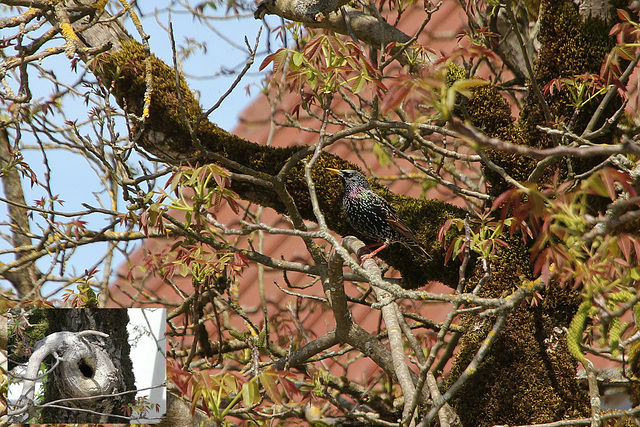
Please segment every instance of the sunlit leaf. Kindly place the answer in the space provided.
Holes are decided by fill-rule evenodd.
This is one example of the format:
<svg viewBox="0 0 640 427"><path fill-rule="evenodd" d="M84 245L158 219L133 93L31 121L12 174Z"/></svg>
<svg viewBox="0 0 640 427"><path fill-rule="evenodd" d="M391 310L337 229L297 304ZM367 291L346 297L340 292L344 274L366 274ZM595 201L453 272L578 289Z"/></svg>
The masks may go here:
<svg viewBox="0 0 640 427"><path fill-rule="evenodd" d="M255 378L245 383L242 386L242 396L245 406L250 407L259 402L260 398L259 387Z"/></svg>
<svg viewBox="0 0 640 427"><path fill-rule="evenodd" d="M264 388L267 395L274 403L278 404L282 404L282 398L277 386L275 379L274 374L269 372L264 372L257 375L260 382Z"/></svg>

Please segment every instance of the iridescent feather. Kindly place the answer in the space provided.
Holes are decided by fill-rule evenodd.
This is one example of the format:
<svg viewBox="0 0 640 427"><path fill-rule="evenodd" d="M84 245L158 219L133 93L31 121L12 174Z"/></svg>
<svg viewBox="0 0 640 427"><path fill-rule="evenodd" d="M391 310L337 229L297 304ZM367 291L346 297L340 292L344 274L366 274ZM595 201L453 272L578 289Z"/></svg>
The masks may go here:
<svg viewBox="0 0 640 427"><path fill-rule="evenodd" d="M432 259L413 232L401 218L394 208L384 199L373 191L365 177L360 172L352 170L342 170L327 168L331 172L339 175L342 179L344 186L343 206L346 218L355 230L367 238L381 244L379 248L362 258L363 261L374 256L379 252L394 243L401 243L426 260Z"/></svg>

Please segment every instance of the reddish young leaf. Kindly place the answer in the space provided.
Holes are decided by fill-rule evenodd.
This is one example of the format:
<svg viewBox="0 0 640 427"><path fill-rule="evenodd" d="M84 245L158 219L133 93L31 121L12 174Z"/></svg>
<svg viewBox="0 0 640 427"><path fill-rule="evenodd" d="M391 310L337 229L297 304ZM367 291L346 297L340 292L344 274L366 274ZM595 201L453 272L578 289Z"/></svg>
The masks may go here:
<svg viewBox="0 0 640 427"><path fill-rule="evenodd" d="M390 88L385 96L382 101L380 107L382 112L387 112L396 108L404 101L410 92L410 89L406 85L402 84L398 84Z"/></svg>
<svg viewBox="0 0 640 427"><path fill-rule="evenodd" d="M631 256L632 247L632 243L629 235L625 234L620 234L622 235L617 236L617 245L626 260L630 260Z"/></svg>
<svg viewBox="0 0 640 427"><path fill-rule="evenodd" d="M446 242L446 234L451 226L454 220L455 219L448 218L440 228L437 233L437 240L444 246Z"/></svg>
<svg viewBox="0 0 640 427"><path fill-rule="evenodd" d="M634 251L636 256L636 263L639 264L640 264L640 239L634 238L631 240L634 247Z"/></svg>
<svg viewBox="0 0 640 427"><path fill-rule="evenodd" d="M282 398L277 386L273 372L264 372L259 374L258 373L258 378L263 386L267 395L274 403L278 404L282 404Z"/></svg>
<svg viewBox="0 0 640 427"><path fill-rule="evenodd" d="M617 17L623 21L630 22L631 20L629 13L622 9L617 9Z"/></svg>

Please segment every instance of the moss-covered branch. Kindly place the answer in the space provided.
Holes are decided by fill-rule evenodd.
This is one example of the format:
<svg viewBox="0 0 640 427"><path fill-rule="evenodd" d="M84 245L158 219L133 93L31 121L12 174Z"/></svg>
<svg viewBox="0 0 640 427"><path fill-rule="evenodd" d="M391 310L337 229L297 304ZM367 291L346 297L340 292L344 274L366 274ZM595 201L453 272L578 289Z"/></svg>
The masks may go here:
<svg viewBox="0 0 640 427"><path fill-rule="evenodd" d="M232 180L231 189L248 201L273 208L284 214L289 214L272 186L273 179L293 156L303 159L309 150L306 146L281 148L260 145L231 134L202 117L203 111L185 81L180 77L180 97L177 92L175 70L152 55L151 62L153 89L148 118L142 124L134 125L134 133L139 135L137 144L161 161L177 164L182 162L201 163L216 162L235 172L264 177L262 186L257 186L254 181ZM384 259L402 272L405 283L410 287L422 286L429 280L436 280L452 285L457 282L457 270L455 266L449 269L433 268L443 263L444 253L436 239L436 232L447 219L464 215L461 209L437 200L421 201L388 193L378 185L378 190L394 201L407 221L434 256L434 260L427 265L419 263L404 247L395 247L383 254ZM101 56L94 61L93 70L103 80L106 87L113 87L118 102L131 115L142 117L146 86L143 63L147 60L143 47L135 41L121 42L121 49ZM324 171L326 167L355 169L355 166L336 156L324 154L314 166L314 178L319 191L319 200L330 228L341 234L355 234L346 222L341 207L342 185L339 180ZM316 220L312 211L301 160L287 174L287 188L304 220Z"/></svg>
<svg viewBox="0 0 640 427"><path fill-rule="evenodd" d="M552 283L543 294L540 305L523 307L510 314L491 355L455 396L455 406L464 425L535 424L561 419L589 416L588 397L575 380L576 361L569 354L563 329L568 326L582 300L576 290L560 289ZM551 79L597 72L613 41L609 35L610 25L590 18L582 18L576 5L569 0L543 0L540 10L542 26L540 41L542 45L535 70L538 87L544 87ZM474 123L485 135L536 149L554 147L555 142L536 127L547 124L539 100L533 93L529 93L517 125L509 118L510 108L494 88L487 87L477 91L478 96L466 106ZM479 292L485 296L499 296L512 286L517 286L518 277L529 274L528 249L511 240L511 248L503 253L491 276L491 283ZM490 322L479 326L477 317L470 316L465 320L470 332L461 340L459 353L448 380L451 385L478 351ZM493 150L488 152L491 159L517 181L526 181L538 164L534 158L506 151ZM553 96L545 95L553 118L571 117L574 112L565 90ZM488 169L484 171L494 196L510 188L500 175ZM548 182L556 173L565 174L570 160L560 163L549 163L544 173L539 174L541 182ZM583 129L598 103L597 99L581 110L575 121L576 128ZM573 171L590 168L589 162L572 162ZM602 141L613 142L614 138L610 132ZM618 107L620 103L612 106L612 112Z"/></svg>
<svg viewBox="0 0 640 427"><path fill-rule="evenodd" d="M588 414L587 399L574 378L575 364L568 351L561 330L568 325L581 301L577 292L550 287L544 293L542 303L535 307L523 306L511 313L487 357L456 395L455 405L464 425L527 424L549 421ZM179 98L174 70L153 56L147 56L142 46L133 41L120 39L109 52L93 62L92 69L104 81L105 87L112 87L120 105L131 115L143 117L144 95L148 93L144 73L146 60L151 63L153 89L148 118L142 123L133 122L137 145L164 162L220 163L238 175L251 175L262 180L258 188L255 182L234 178L231 188L244 199L288 213L273 188L275 177L291 158L305 158L307 147L276 148L259 145L226 132L202 117L203 112L184 80L179 78ZM570 0L545 0L541 10L543 43L535 77L542 88L550 79L592 71L600 62L610 42L606 25L582 21L577 8ZM463 216L463 210L439 201L421 201L390 194L378 186L377 190L391 200L435 258L427 264L418 263L401 247L386 251L385 259L400 270L404 279L411 285L421 285L431 278L451 285L457 283L458 266L443 264L443 252L436 240L436 232L447 218ZM463 105L465 117L486 135L535 148L547 148L553 144L553 140L538 131L537 126L546 124L536 96L529 96L519 122L515 124L508 104L495 87L487 86L476 90L475 97ZM529 248L515 237L493 262L491 274L479 294L486 297L499 297L522 285L521 278L532 276ZM338 179L325 173L324 167L354 168L342 159L326 154L315 164L314 177L321 206L330 228L341 234L353 233L345 221L340 204L342 186ZM464 320L469 332L461 339L460 352L451 370L451 385L474 357L490 326L472 313ZM302 165L299 161L287 175L287 188L303 218L314 221ZM517 180L525 180L537 166L535 159L497 150L489 153L491 159ZM546 100L554 117L570 115L566 93ZM492 192L495 196L509 187L501 175L486 171ZM476 285L484 273L480 265L469 265L466 282ZM579 128L590 111L585 108L575 122ZM105 39L92 38L94 46L106 44L110 35L106 33ZM547 180L555 171L554 167L541 177Z"/></svg>

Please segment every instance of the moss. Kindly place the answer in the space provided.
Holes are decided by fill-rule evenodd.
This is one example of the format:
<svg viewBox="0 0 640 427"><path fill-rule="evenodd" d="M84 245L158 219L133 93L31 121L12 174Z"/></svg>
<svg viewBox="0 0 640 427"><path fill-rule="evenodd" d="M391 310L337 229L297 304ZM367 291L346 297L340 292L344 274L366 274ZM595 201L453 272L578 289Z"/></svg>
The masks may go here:
<svg viewBox="0 0 640 427"><path fill-rule="evenodd" d="M446 74L446 82L447 86L451 86L455 82L467 78L467 73L465 69L455 64L451 63L448 68Z"/></svg>
<svg viewBox="0 0 640 427"><path fill-rule="evenodd" d="M582 20L575 5L571 1L543 0L540 11L541 26L539 38L542 47L536 60L535 75L538 86L542 92L544 87L554 79L568 78L585 74L599 74L601 65L606 55L616 42L609 34L611 25L592 18ZM548 148L558 143L536 127L548 123L538 99L534 92L530 91L524 102L517 128L523 144L539 148ZM566 124L572 120L574 133L581 134L603 97L597 97L581 108L578 114L574 117L575 109L567 89L563 88L552 95L544 94L551 118ZM537 182L548 183L557 171L561 178L567 175L567 159L558 159L559 161L549 166ZM591 168L603 159L597 158L591 159L571 159L571 167L575 173L581 173ZM607 108L596 128L600 126L606 117L610 117L621 104L621 99L616 99ZM615 137L612 132L593 142L612 143ZM533 169L519 169L522 165L512 169L504 166L507 162L501 163L509 173L523 170L527 176Z"/></svg>
<svg viewBox="0 0 640 427"><path fill-rule="evenodd" d="M580 388L575 380L576 363L568 353L564 336L558 329L568 325L581 300L579 292L551 285L541 293L541 300L534 305L524 304L509 315L506 323L488 357L457 394L453 402L464 426L487 426L499 424L534 424L554 421L559 419L588 416L589 412L588 399L584 390ZM496 265L487 286L479 293L486 297L497 297L510 292L518 286L520 277L531 275L524 245L512 239L509 248L500 254L501 262ZM451 371L448 386L460 375L472 359L492 326L494 319L481 321L476 317L470 316L462 322L468 331L461 341L460 349ZM471 287L483 273L477 267L473 279L469 281Z"/></svg>
<svg viewBox="0 0 640 427"><path fill-rule="evenodd" d="M505 99L501 95L496 87L491 85L479 86L473 90L473 96L467 100L465 107L465 118L471 121L475 127L483 131L486 135L507 140L514 140L514 132L513 118L511 115L511 107Z"/></svg>
<svg viewBox="0 0 640 427"><path fill-rule="evenodd" d="M162 129L171 144L171 148L179 152L185 152L180 146L190 145L190 135L188 131L187 120L194 121L202 111L182 76L179 79L181 95L181 103L176 95L176 79L175 72L154 55L150 55L149 60L152 71L152 86L151 101L147 126L152 129ZM97 61L98 72L103 78L107 87L113 87L115 96L119 104L125 108L129 114L134 114L139 117L143 115L144 97L146 89L145 74L145 66L146 56L142 45L135 42L130 41L122 43L122 49ZM184 115L180 108L181 104L184 109Z"/></svg>
<svg viewBox="0 0 640 427"><path fill-rule="evenodd" d="M180 93L176 90L176 72L152 54L149 58L152 71L152 89L149 116L143 127L134 123L134 133L140 130L153 131L152 139L149 132L144 132L139 140L140 145L151 153L162 155L163 143L171 153L185 153L184 157L173 159L176 163L186 158L196 162L206 163L213 161L197 146L189 130L195 127L203 111L181 74L178 78ZM121 50L97 61L94 71L99 72L108 87L113 86L117 101L130 114L140 117L143 112L143 100L146 89L145 74L145 52L140 44L133 42L125 42ZM296 150L295 148L276 149L255 144L228 133L204 118L194 131L194 135L203 147L216 154L241 163L253 169L267 173L275 173Z"/></svg>
<svg viewBox="0 0 640 427"><path fill-rule="evenodd" d="M615 40L609 35L610 25L593 18L582 20L575 5L568 1L546 0L542 2L541 27L539 38L542 46L536 62L535 77L541 90L553 79L573 77L587 73L598 74L605 57L615 45ZM525 101L520 123L521 128L529 135L528 140L537 141L539 147L547 147L551 145L551 138L536 129L536 125L546 122L537 98L532 90ZM552 96L544 94L553 120L558 119L568 122L574 112L567 89L562 89ZM573 130L579 134L585 127L600 102L601 96L582 107L576 119ZM604 116L612 114L621 104L619 100L610 105Z"/></svg>
<svg viewBox="0 0 640 427"><path fill-rule="evenodd" d="M19 364L27 363L30 354L25 354L21 352L28 347L32 349L36 342L42 339L47 335L48 321L45 315L45 310L41 309L35 309L28 317L29 325L33 325L18 333L17 328L19 326L12 322L8 326L8 350L10 355L9 359L9 368L10 370Z"/></svg>
<svg viewBox="0 0 640 427"><path fill-rule="evenodd" d="M572 60L559 62L557 54L549 54L541 60L537 76L542 86L553 78L570 77L588 73L598 74L605 57L615 45L614 39L608 35L609 25L594 19L588 19L580 23L573 10L573 14L567 11L562 14L571 22L570 31L547 35L555 42L550 42L547 46ZM553 97L547 97L552 117L569 119L575 112L567 90L563 89ZM602 99L603 95L597 97L581 108L580 113L575 117L574 132L581 133L586 127ZM605 117L612 115L621 106L621 101L610 104L598 126L602 124ZM550 49L544 49L545 54ZM562 42L569 39L569 43ZM601 142L609 142L605 139Z"/></svg>
<svg viewBox="0 0 640 427"><path fill-rule="evenodd" d="M610 25L592 18L582 20L575 5L570 1L542 0L540 11L541 28L539 37L542 47L536 60L535 75L538 87L542 90L553 79L566 78L591 73L598 74L605 56L615 44L615 40L609 35ZM496 131L495 136L517 143L538 148L549 148L557 143L545 133L537 129L537 126L548 124L536 95L532 89L525 100L518 124L512 128L510 134L499 130L509 128L505 126L493 126ZM544 94L552 120L557 120L566 123L573 119L573 131L578 134L583 131L602 98L597 97L581 108L579 113L574 117L575 110L567 89L563 88L552 95ZM490 159L503 168L518 181L525 181L538 163L533 160L506 153L488 152ZM573 172L580 173L589 169L602 160L598 158L565 160L561 159L547 167L538 179L539 183L549 183L557 171L561 179L567 175L569 161ZM485 168L488 181L491 185L491 194L497 196L509 188L499 175ZM621 106L621 99L616 99L607 108L596 128L600 126L605 118L610 116ZM613 131L593 142L613 143L620 135L614 135ZM480 118L490 113L489 107L478 109ZM480 123L491 130L491 126L480 120Z"/></svg>
<svg viewBox="0 0 640 427"><path fill-rule="evenodd" d="M529 180L529 176L536 166L538 162L532 158L505 152L492 150L488 150L486 154L493 163L507 171L508 174L518 182L525 182ZM503 179L501 175L490 168L484 166L484 174L490 186L489 194L496 197L513 187Z"/></svg>
<svg viewBox="0 0 640 427"><path fill-rule="evenodd" d="M543 47L540 51L537 63L536 74L539 83L543 84L556 77L567 77L587 73L598 73L604 57L614 45L614 40L608 36L610 25L601 21L590 18L582 20L575 5L567 1L545 0L542 5L540 40Z"/></svg>
<svg viewBox="0 0 640 427"><path fill-rule="evenodd" d="M568 354L563 334L557 335L555 328L569 323L557 323L552 308L543 304L535 308L521 307L509 315L506 323L487 358L457 394L452 402L464 426L486 426L505 424L535 424L555 421L559 419L588 416L589 412L588 399L585 392L579 388L575 380L575 363ZM449 387L475 355L487 333L491 329L493 318L480 326L476 318L470 317L463 322L469 331L463 339L458 356L450 374ZM543 301L555 299L552 293L563 290L551 288L545 292ZM576 306L572 303L568 309Z"/></svg>
<svg viewBox="0 0 640 427"><path fill-rule="evenodd" d="M514 124L514 120L511 114L511 107L495 86L488 85L475 88L473 97L465 102L464 108L465 118L482 131L488 136L498 138L516 143L523 143L519 130ZM526 181L529 174L535 165L533 159L509 153L487 150L486 153L490 160L506 170L513 177L519 181ZM489 168L483 166L484 174L489 184L491 195L496 196L510 188L509 184L505 182L503 178Z"/></svg>
<svg viewBox="0 0 640 427"><path fill-rule="evenodd" d="M587 396L575 380L575 362L568 353L564 336L556 329L568 325L581 300L578 292L551 285L541 293L541 300L534 305L525 303L510 314L487 359L480 365L476 372L457 394L453 402L464 426L487 426L499 424L531 424L549 422L568 417L580 417L589 415ZM527 248L517 237L507 239L509 247L502 250L499 255L500 261L495 263L488 282L479 295L486 297L499 297L510 293L519 286L522 277L532 277ZM454 382L472 360L496 319L480 320L474 316L470 316L462 322L468 331L461 340L460 349L450 373L448 387ZM469 286L474 286L484 272L478 266L468 281Z"/></svg>
<svg viewBox="0 0 640 427"><path fill-rule="evenodd" d="M433 259L428 262L420 259L410 250L400 245L396 245L396 250L383 258L387 263L402 272L402 286L406 288L414 288L422 286L434 277L433 270L438 270L438 280L452 287L458 282L459 260L450 261L447 268L438 268L444 264L445 249L441 245L437 238L438 231L447 219L463 217L464 213L462 209L449 205L445 205L433 200L417 200L399 195L395 195L387 200L395 205L400 215L415 233L418 240L423 243Z"/></svg>
<svg viewBox="0 0 640 427"><path fill-rule="evenodd" d="M171 152L184 153L186 157L174 159L177 163L184 159L204 163L215 161L200 149L194 141L189 131L195 127L203 111L181 75L179 76L180 98L176 89L176 76L174 70L153 55L149 58L152 68L152 93L148 119L144 126L144 130L155 131L151 139L148 132L143 134L139 141L140 145L151 153L156 153L163 148L157 140L166 144ZM200 121L194 135L203 147L215 154L240 163L252 169L270 174L276 174L289 157L294 154L297 148L275 149L250 142L229 133L205 119ZM123 50L109 56L107 61L102 64L102 74L109 85L113 83L115 95L120 105L129 112L141 117L143 110L143 99L146 88L144 68L145 54L141 45L133 42L123 43ZM140 131L139 125L134 131Z"/></svg>

